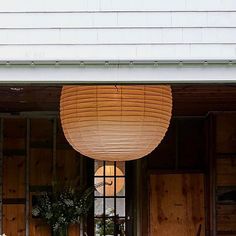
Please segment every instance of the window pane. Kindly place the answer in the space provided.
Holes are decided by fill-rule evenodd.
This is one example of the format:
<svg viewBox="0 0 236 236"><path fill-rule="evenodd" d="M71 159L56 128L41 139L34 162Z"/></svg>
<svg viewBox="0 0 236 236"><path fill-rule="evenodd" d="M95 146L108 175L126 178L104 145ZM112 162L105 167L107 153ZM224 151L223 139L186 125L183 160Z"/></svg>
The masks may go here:
<svg viewBox="0 0 236 236"><path fill-rule="evenodd" d="M119 217L125 217L125 198L117 198L116 201L116 212Z"/></svg>
<svg viewBox="0 0 236 236"><path fill-rule="evenodd" d="M106 214L107 217L112 216L114 216L114 211L115 213L114 206L114 200L116 199L112 198L106 198L105 200Z"/></svg>
<svg viewBox="0 0 236 236"><path fill-rule="evenodd" d="M94 173L96 173L99 168L102 167L103 167L103 163L105 162L101 161L95 161L94 164ZM103 177L103 172L102 175Z"/></svg>
<svg viewBox="0 0 236 236"><path fill-rule="evenodd" d="M119 196L125 196L125 178L123 177L117 177L116 180L116 195Z"/></svg>
<svg viewBox="0 0 236 236"><path fill-rule="evenodd" d="M115 179L111 177L107 177L106 176L105 181L104 183L104 178L100 177L96 177L94 181L95 183L96 188L95 192L95 196L103 196L104 194L104 186L105 188L105 196L114 196L115 190L115 183L114 185Z"/></svg>
<svg viewBox="0 0 236 236"><path fill-rule="evenodd" d="M105 196L114 196L115 190L115 179L111 177L106 177L105 180Z"/></svg>
<svg viewBox="0 0 236 236"><path fill-rule="evenodd" d="M95 207L94 212L95 210L95 216L101 216L103 213L103 198L95 198L95 204L94 209Z"/></svg>
<svg viewBox="0 0 236 236"><path fill-rule="evenodd" d="M114 164L110 165L111 164L106 164L105 169L105 176L115 176L115 169Z"/></svg>
<svg viewBox="0 0 236 236"><path fill-rule="evenodd" d="M116 162L116 167L119 168L120 171L117 171L116 176L124 176L125 174L125 162Z"/></svg>
<svg viewBox="0 0 236 236"><path fill-rule="evenodd" d="M94 179L94 183L96 188L95 192L95 196L103 196L104 194L103 195L104 191L103 193L104 189L104 178L102 177L95 177Z"/></svg>
<svg viewBox="0 0 236 236"><path fill-rule="evenodd" d="M112 161L107 161L106 160L105 165L114 166L114 163L116 162Z"/></svg>

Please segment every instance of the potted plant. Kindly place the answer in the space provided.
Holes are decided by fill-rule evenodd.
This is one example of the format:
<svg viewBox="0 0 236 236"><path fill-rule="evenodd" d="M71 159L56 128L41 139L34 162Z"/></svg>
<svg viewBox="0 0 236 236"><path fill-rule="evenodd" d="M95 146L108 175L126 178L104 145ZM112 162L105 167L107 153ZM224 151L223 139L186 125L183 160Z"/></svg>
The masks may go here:
<svg viewBox="0 0 236 236"><path fill-rule="evenodd" d="M70 224L79 223L82 218L86 216L93 204L93 197L94 187L83 189L69 185L65 185L58 188L58 186L54 184L51 192L45 192L37 196L35 206L33 206L32 212L33 216L42 218L45 222L51 226L52 232L54 236L67 236L67 229Z"/></svg>

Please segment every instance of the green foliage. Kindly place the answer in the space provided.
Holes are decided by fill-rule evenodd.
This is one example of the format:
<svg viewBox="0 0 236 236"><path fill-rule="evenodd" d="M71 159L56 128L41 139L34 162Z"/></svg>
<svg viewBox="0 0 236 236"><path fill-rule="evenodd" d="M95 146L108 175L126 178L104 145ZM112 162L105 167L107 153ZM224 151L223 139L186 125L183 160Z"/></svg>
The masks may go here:
<svg viewBox="0 0 236 236"><path fill-rule="evenodd" d="M100 236L107 235L113 235L114 233L114 226L115 228L114 219L114 209L109 209L108 212L108 214L100 216L103 218L97 218L95 224L96 222L96 234L99 234ZM104 216L106 220L105 225L105 229L104 226Z"/></svg>
<svg viewBox="0 0 236 236"><path fill-rule="evenodd" d="M73 187L72 185L61 186L57 184L53 184L53 192L45 192L40 195L36 197L36 205L33 207L32 214L45 220L45 222L49 224L52 228L54 232L71 224L79 222L82 217L86 216L88 212L91 208L93 204L93 198L94 186L86 189L82 189L77 187Z"/></svg>
<svg viewBox="0 0 236 236"><path fill-rule="evenodd" d="M114 209L108 209L108 214L99 216L102 218L98 218L95 220L96 226L96 234L101 235L99 236L110 235L114 235L114 231L116 228L116 232L119 232L120 235L125 235L125 230L124 228L125 220L121 220L118 215L114 216ZM105 228L104 225L104 218L105 220Z"/></svg>

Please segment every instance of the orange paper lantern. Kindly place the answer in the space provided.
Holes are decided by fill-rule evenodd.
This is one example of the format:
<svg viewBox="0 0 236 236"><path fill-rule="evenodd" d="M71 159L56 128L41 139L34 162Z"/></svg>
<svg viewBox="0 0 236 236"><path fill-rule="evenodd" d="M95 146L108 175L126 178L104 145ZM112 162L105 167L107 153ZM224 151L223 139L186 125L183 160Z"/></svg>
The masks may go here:
<svg viewBox="0 0 236 236"><path fill-rule="evenodd" d="M105 173L104 172L104 168L103 166L99 168L98 169L95 173L95 177L103 176L105 174L105 179L104 178L95 178L95 186L98 185L98 187L96 187L96 189L99 193L103 195L104 193L104 186L105 188L105 196L114 196L115 190L117 195L123 188L124 186L124 178L121 178L117 177L116 179L116 188L115 186L115 180L114 176L124 176L124 174L117 166L116 169L116 174L114 165L106 165L105 168ZM105 180L105 184L104 181L104 179Z"/></svg>
<svg viewBox="0 0 236 236"><path fill-rule="evenodd" d="M73 148L84 155L99 160L121 161L137 159L147 155L159 145L167 130L170 122L172 107L172 95L170 86L162 85L127 85L115 86L111 85L85 86L82 85L78 86L63 86L61 95L60 108L60 114L63 130L66 138Z"/></svg>

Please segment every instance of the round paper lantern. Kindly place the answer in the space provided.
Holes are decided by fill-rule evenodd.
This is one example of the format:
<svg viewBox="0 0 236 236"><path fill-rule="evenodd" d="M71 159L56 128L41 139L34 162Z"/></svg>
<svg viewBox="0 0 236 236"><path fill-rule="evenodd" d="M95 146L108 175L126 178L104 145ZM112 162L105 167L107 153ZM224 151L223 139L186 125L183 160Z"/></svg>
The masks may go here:
<svg viewBox="0 0 236 236"><path fill-rule="evenodd" d="M170 86L164 85L122 85L118 86L108 85L88 86L81 85L77 86L63 86L61 95L60 108L60 114L63 130L66 138L75 150L86 156L99 160L121 161L137 159L147 155L159 145L167 130L170 122L172 107L172 95Z"/></svg>
<svg viewBox="0 0 236 236"><path fill-rule="evenodd" d="M107 177L103 178L95 178L95 185L98 185L98 187L96 187L96 189L100 194L104 195L104 186L105 188L105 196L114 196L115 188L115 182L114 184L115 178L113 177L109 177L110 176L124 176L123 172L117 167L116 168L116 174L114 171L115 167L112 165L106 165L105 168L105 174L104 172L104 168L103 166L99 168L98 169L95 173L95 177L104 176L109 176ZM117 177L116 180L116 193L118 193L123 189L124 185L124 178L121 178ZM104 181L105 179L105 183Z"/></svg>

